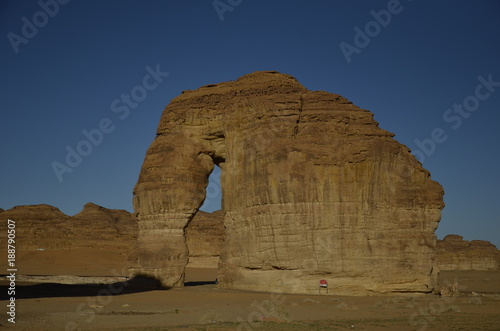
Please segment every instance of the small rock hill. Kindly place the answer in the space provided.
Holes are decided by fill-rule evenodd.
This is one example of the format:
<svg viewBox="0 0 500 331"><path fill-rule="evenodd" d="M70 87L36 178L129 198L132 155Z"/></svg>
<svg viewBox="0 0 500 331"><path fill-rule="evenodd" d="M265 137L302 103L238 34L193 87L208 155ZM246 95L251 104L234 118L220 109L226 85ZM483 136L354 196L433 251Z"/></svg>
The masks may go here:
<svg viewBox="0 0 500 331"><path fill-rule="evenodd" d="M463 239L463 237L459 235L448 235L442 240L438 240L436 248L436 260L438 265L441 270L500 270L500 252L496 247L496 246L487 241L477 240L468 241Z"/></svg>
<svg viewBox="0 0 500 331"><path fill-rule="evenodd" d="M73 216L68 216L55 207L43 204L35 205L17 206L9 210L0 212L0 237L4 242L7 231L7 218L16 221L16 245L18 250L52 249L100 248L126 252L135 243L137 235L137 222L134 215L124 210L107 209L91 203L87 203L81 212Z"/></svg>

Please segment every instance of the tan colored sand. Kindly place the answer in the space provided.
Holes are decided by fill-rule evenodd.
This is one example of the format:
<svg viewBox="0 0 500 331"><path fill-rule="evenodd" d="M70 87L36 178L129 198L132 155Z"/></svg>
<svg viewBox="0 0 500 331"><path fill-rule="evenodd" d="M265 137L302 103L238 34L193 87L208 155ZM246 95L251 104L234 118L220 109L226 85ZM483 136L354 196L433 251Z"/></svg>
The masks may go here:
<svg viewBox="0 0 500 331"><path fill-rule="evenodd" d="M498 330L500 326L500 272L465 272L461 271L441 273L442 284L458 282L463 294L457 297L441 298L435 295L418 295L358 297L338 296L332 292L328 295L288 295L222 290L213 285L189 286L167 290L135 291L132 287L113 285L71 287L54 284L17 284L19 294L27 298L17 298L16 330L150 330L154 328L165 330L200 330L202 326L207 330L417 330ZM125 258L119 254L97 250L26 252L18 253L19 270L28 271L32 274L87 274L112 275L112 270L123 270ZM207 282L215 280L216 270L189 268L186 275L188 282ZM5 307L6 281L1 286L1 307ZM1 311L0 324L9 326L5 312ZM107 295L115 291L114 297Z"/></svg>
<svg viewBox="0 0 500 331"><path fill-rule="evenodd" d="M49 250L41 251L35 250L17 251L16 258L17 269L19 274L32 275L68 275L91 276L114 276L113 270L119 270L119 273L123 273L123 269L125 264L125 255L106 250L94 249L69 249L67 250ZM0 264L0 270L5 270L7 259L2 257Z"/></svg>

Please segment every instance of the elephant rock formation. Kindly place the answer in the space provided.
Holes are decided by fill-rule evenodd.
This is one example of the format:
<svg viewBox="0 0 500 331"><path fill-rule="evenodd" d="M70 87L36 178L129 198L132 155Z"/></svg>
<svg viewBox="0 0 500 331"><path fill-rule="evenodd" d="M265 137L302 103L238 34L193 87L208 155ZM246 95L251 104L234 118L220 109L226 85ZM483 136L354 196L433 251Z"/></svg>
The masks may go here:
<svg viewBox="0 0 500 331"><path fill-rule="evenodd" d="M216 164L221 168L222 208L224 215L225 239L219 262L219 286L226 288L287 293L317 293L319 280L326 279L336 294L356 294L402 292L428 292L432 290L436 275L434 267L436 238L434 233L441 216L443 189L411 154L409 149L395 140L392 133L379 128L370 111L361 109L339 95L321 91L309 91L291 76L275 72L255 72L233 81L204 86L196 90L185 91L170 102L163 112L155 138L148 150L134 192L134 206L139 222L138 247L130 257L131 273L155 276L166 286L182 286L184 279L184 270L188 260L185 229L204 201L208 177Z"/></svg>

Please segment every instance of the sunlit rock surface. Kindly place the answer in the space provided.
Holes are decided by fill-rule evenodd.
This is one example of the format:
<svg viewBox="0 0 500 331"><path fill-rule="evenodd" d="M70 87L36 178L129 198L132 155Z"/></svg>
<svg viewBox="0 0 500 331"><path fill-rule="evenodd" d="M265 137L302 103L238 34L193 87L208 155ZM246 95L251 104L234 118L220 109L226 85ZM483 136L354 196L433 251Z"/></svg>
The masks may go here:
<svg viewBox="0 0 500 331"><path fill-rule="evenodd" d="M166 286L178 286L184 283L184 269L188 261L188 249L184 230L203 203L209 175L215 164L221 168L222 206L224 213L225 239L219 263L219 287L263 291L281 291L293 293L317 293L319 279L328 279L331 290L339 294L363 294L393 292L425 292L433 290L436 271L434 267L436 238L434 233L441 216L443 189L411 154L408 148L393 139L393 134L380 128L370 111L359 108L341 96L323 91L309 91L291 76L275 72L256 72L233 81L205 86L196 90L186 91L171 101L164 111L157 130L157 135L147 152L134 193L134 206L139 222L138 246L130 259L131 272L157 276Z"/></svg>

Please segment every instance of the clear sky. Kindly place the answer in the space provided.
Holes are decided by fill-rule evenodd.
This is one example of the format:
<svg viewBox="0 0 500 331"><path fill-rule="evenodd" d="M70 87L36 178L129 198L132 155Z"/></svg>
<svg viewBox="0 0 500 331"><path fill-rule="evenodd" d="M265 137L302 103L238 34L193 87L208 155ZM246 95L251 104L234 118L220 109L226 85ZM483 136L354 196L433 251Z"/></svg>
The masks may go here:
<svg viewBox="0 0 500 331"><path fill-rule="evenodd" d="M47 203L70 215L76 214L89 201L110 208L132 210L132 192L146 151L151 142L164 107L183 90L235 79L245 74L259 70L274 70L293 75L309 90L323 90L342 95L361 107L372 111L381 127L396 134L395 138L410 148L437 181L444 185L446 206L437 234L440 238L451 233L463 235L467 239L490 240L500 248L500 159L498 144L500 140L500 1L415 0L387 1L210 0L140 1L54 0L28 1L1 0L0 5L0 85L1 89L0 166L0 207L6 209L19 205ZM205 210L215 210L220 192L213 183Z"/></svg>

